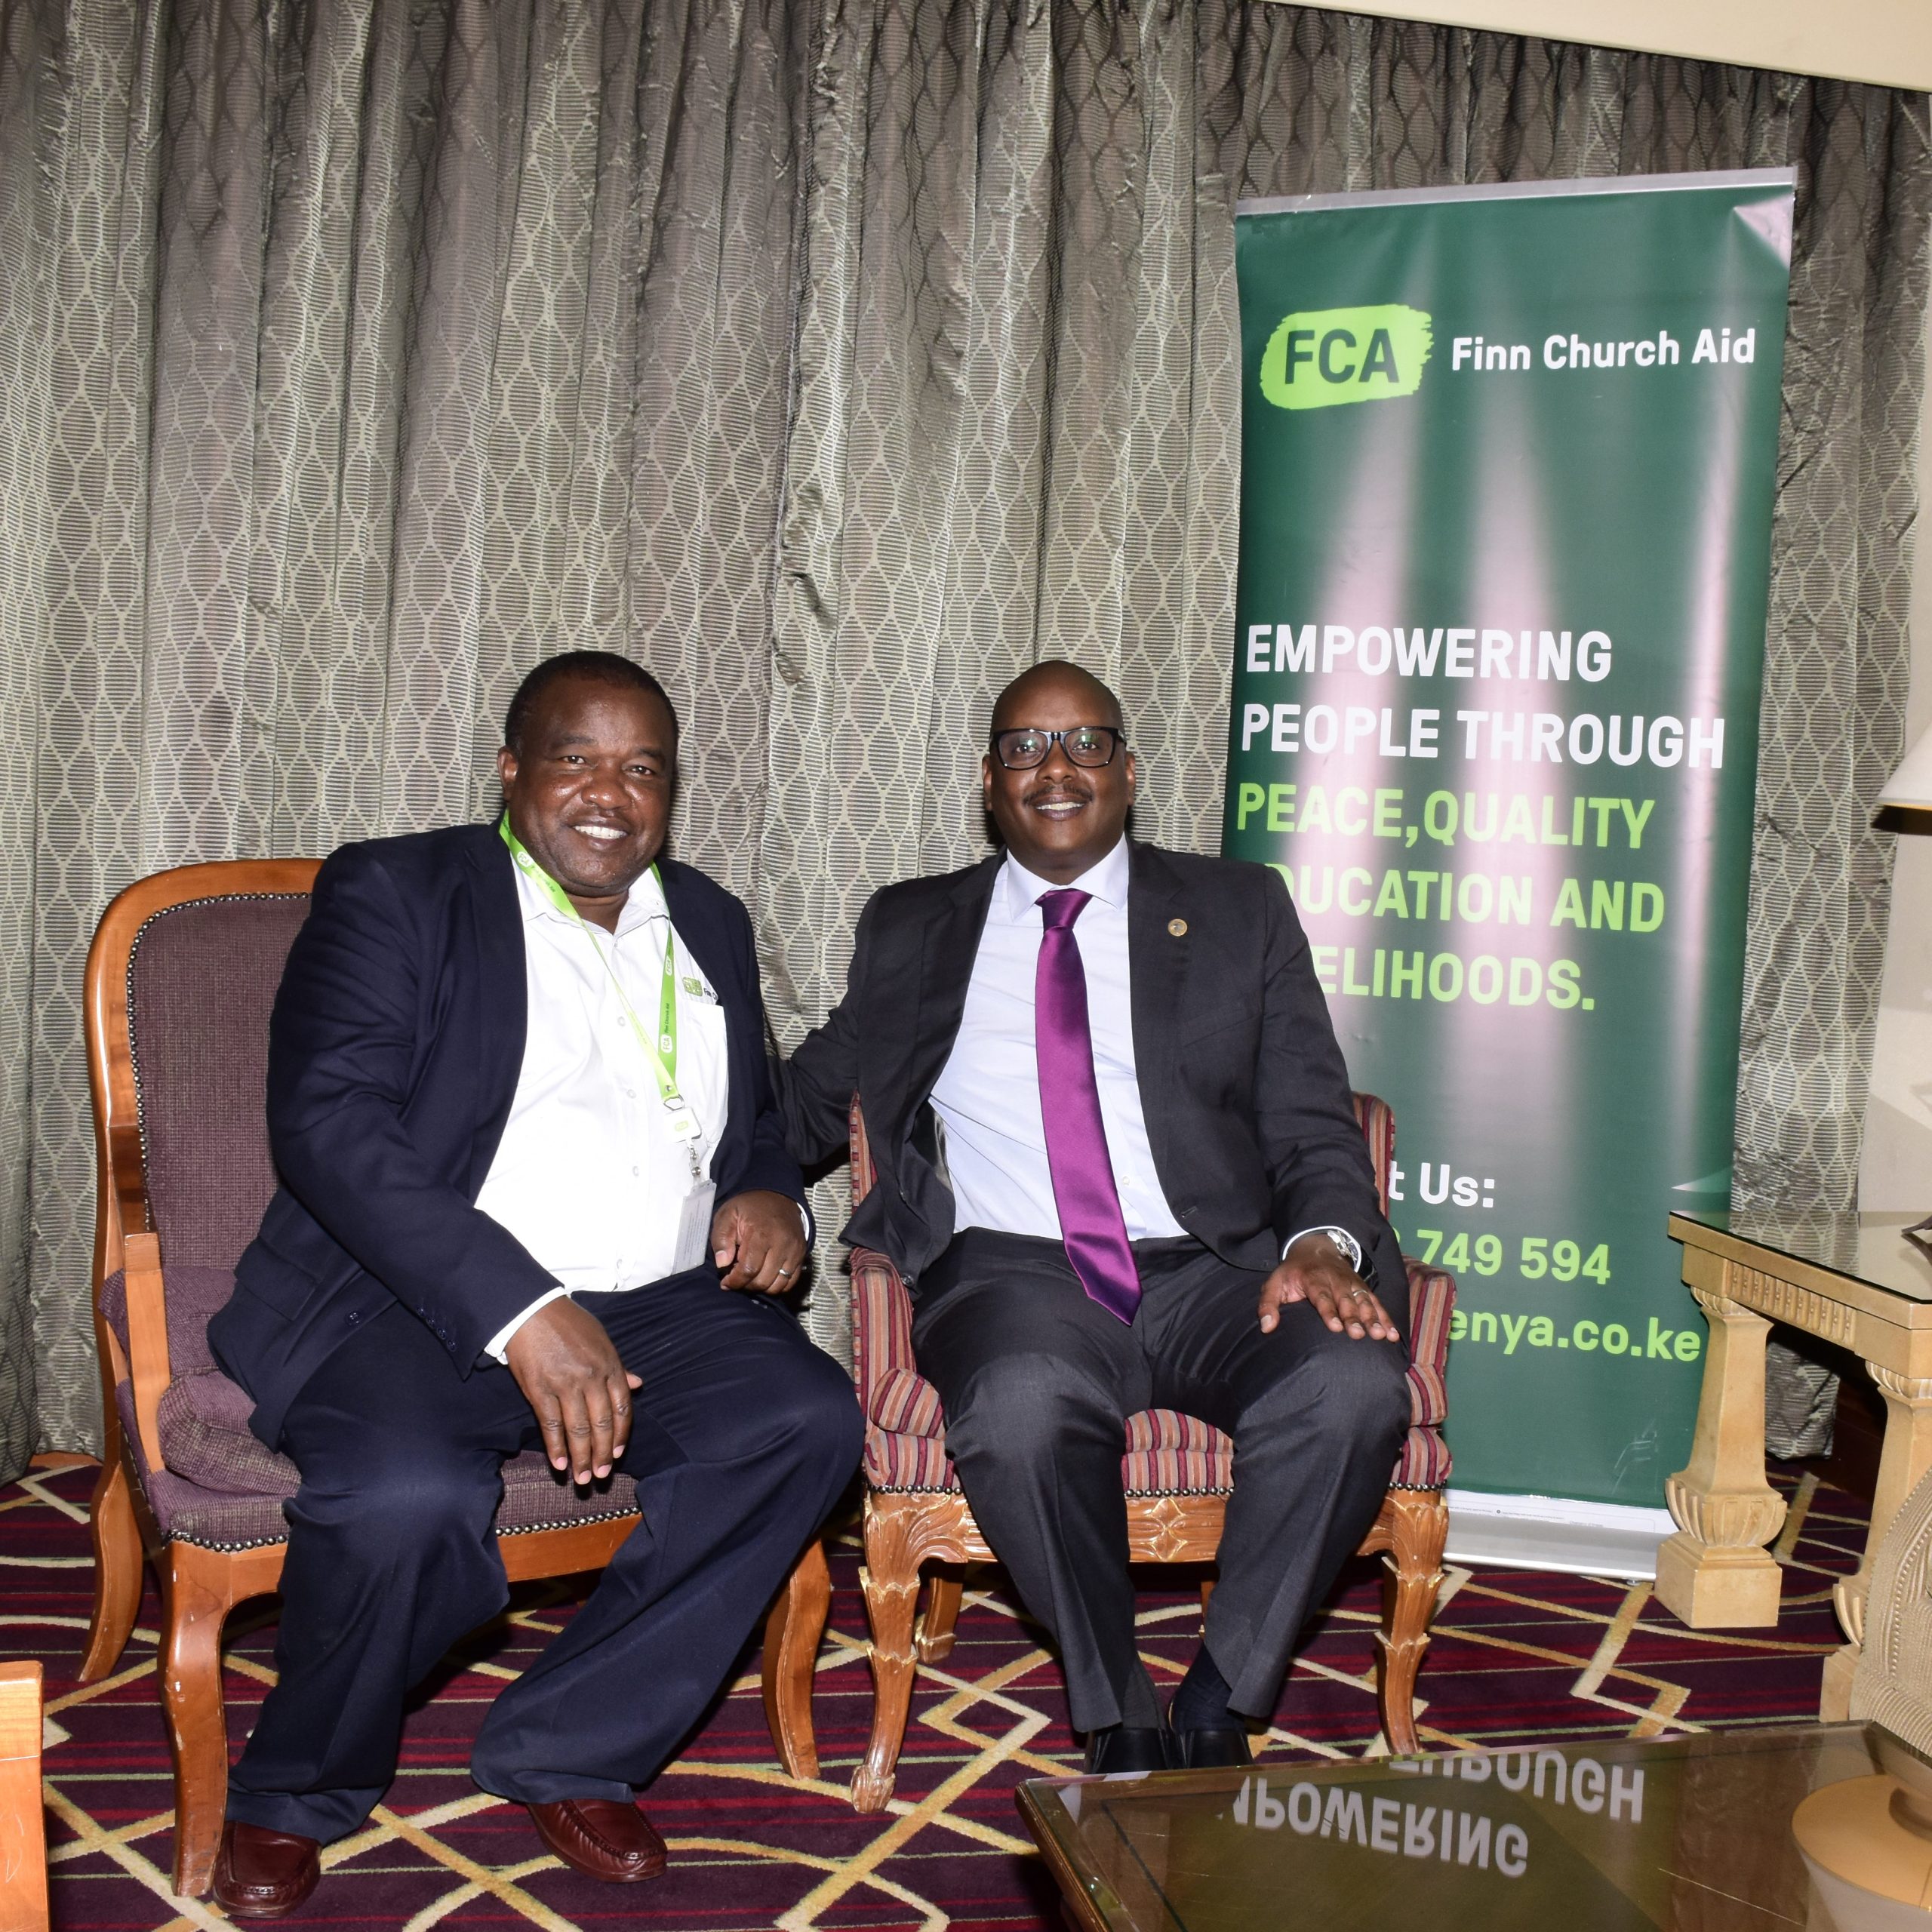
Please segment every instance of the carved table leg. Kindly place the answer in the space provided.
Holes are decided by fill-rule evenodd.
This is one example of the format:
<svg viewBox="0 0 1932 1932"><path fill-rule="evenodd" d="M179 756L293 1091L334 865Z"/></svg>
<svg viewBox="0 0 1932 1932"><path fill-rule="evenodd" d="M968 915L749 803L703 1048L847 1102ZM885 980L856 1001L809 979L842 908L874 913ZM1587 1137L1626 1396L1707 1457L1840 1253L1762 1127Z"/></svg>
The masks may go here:
<svg viewBox="0 0 1932 1932"><path fill-rule="evenodd" d="M35 1660L0 1663L0 1921L12 1932L47 1932L49 1920L45 1823L42 1806L42 1758L43 1722L42 1666Z"/></svg>
<svg viewBox="0 0 1932 1932"><path fill-rule="evenodd" d="M1847 1718L1852 1678L1862 1652L1863 1617L1871 1575L1878 1549L1904 1503L1932 1463L1932 1380L1909 1377L1868 1363L1867 1369L1881 1391L1887 1407L1887 1421L1866 1543L1857 1572L1835 1586L1834 1601L1848 1643L1826 1660L1820 1715L1826 1722Z"/></svg>
<svg viewBox="0 0 1932 1932"><path fill-rule="evenodd" d="M1691 1292L1710 1320L1710 1334L1690 1463L1666 1482L1666 1500L1678 1531L1659 1546L1656 1586L1657 1598L1690 1628L1762 1627L1777 1623L1783 1572L1764 1546L1775 1537L1787 1512L1785 1501L1765 1482L1764 1463L1764 1360L1770 1323L1715 1288L1691 1283ZM1698 1257L1687 1257L1687 1276Z"/></svg>

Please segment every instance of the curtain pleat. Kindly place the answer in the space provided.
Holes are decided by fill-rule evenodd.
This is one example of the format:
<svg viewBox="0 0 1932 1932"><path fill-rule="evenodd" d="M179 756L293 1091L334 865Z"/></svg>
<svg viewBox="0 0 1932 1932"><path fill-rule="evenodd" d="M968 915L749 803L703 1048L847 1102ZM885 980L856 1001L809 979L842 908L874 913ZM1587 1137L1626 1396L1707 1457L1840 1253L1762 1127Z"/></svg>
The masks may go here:
<svg viewBox="0 0 1932 1932"><path fill-rule="evenodd" d="M676 848L752 904L777 1035L789 1045L837 997L857 910L878 884L986 851L977 768L991 694L1038 657L1075 657L1121 690L1143 774L1138 831L1195 850L1217 843L1238 519L1239 360L1231 211L1238 196L1792 163L1801 171L1740 1090L1737 1182L1755 1198L1850 1201L1884 939L1890 855L1861 810L1899 749L1930 172L1924 97L1700 63L1229 0L0 0L0 1459L98 1441L88 1303L94 1176L78 1003L85 949L106 899L145 871L195 859L306 851L487 811L502 708L522 672L556 650L601 645L649 662L685 720ZM842 1355L844 1303L829 1238L808 1323ZM821 1220L841 1224L836 1182L820 1186Z"/></svg>

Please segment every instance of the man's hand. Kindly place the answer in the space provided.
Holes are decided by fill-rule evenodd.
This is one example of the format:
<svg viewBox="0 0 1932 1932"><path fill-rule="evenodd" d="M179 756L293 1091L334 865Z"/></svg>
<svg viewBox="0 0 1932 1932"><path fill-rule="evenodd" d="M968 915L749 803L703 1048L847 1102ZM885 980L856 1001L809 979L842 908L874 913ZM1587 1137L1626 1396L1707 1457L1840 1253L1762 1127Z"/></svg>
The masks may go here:
<svg viewBox="0 0 1932 1932"><path fill-rule="evenodd" d="M739 1195L718 1206L712 1223L711 1242L715 1264L724 1272L721 1285L731 1289L750 1289L760 1293L782 1293L795 1284L806 1251L803 1223L797 1202L777 1192L758 1190Z"/></svg>
<svg viewBox="0 0 1932 1932"><path fill-rule="evenodd" d="M1398 1334L1395 1323L1335 1244L1324 1235L1311 1234L1297 1241L1264 1284L1259 1303L1260 1326L1264 1334L1278 1326L1282 1305L1306 1300L1331 1331L1357 1339L1394 1340Z"/></svg>
<svg viewBox="0 0 1932 1932"><path fill-rule="evenodd" d="M541 1427L546 1453L554 1469L571 1473L579 1485L608 1476L627 1445L631 1421L630 1391L640 1385L640 1378L626 1371L606 1331L597 1319L566 1297L551 1301L521 1323L506 1345L507 1362Z"/></svg>

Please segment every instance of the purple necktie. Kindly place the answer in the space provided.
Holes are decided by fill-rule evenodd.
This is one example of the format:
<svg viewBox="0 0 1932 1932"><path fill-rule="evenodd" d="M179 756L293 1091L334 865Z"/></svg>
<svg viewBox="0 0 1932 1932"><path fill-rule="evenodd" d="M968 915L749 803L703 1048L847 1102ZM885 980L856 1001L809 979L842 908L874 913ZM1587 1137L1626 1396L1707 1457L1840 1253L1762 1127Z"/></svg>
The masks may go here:
<svg viewBox="0 0 1932 1932"><path fill-rule="evenodd" d="M1111 1166L1094 1066L1084 972L1072 927L1091 895L1066 888L1047 893L1038 900L1044 927L1036 971L1036 1057L1050 1176L1067 1254L1090 1299L1124 1322L1133 1321L1142 1293Z"/></svg>

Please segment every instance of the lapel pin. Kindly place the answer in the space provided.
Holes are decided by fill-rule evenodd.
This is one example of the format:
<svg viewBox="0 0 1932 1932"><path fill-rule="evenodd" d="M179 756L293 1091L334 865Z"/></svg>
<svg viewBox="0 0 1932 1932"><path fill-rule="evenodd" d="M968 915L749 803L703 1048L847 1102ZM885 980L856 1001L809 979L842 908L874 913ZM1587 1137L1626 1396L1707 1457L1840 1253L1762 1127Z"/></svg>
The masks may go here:
<svg viewBox="0 0 1932 1932"><path fill-rule="evenodd" d="M1170 935L1177 938L1185 936L1189 930L1187 922L1184 918L1176 918L1169 921L1167 929Z"/></svg>

